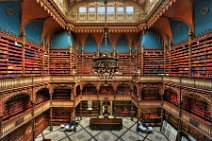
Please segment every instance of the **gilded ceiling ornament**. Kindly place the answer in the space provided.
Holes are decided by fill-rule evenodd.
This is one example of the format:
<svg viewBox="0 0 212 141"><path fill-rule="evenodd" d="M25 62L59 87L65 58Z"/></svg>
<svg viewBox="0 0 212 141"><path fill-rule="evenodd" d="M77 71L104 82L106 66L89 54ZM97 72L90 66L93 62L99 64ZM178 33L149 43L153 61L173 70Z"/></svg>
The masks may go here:
<svg viewBox="0 0 212 141"><path fill-rule="evenodd" d="M204 7L200 9L202 10L200 11L202 15L204 15L208 14L209 10L208 7Z"/></svg>
<svg viewBox="0 0 212 141"><path fill-rule="evenodd" d="M11 15L10 16L14 15L14 13L15 13L13 8L7 8L6 11L7 15Z"/></svg>

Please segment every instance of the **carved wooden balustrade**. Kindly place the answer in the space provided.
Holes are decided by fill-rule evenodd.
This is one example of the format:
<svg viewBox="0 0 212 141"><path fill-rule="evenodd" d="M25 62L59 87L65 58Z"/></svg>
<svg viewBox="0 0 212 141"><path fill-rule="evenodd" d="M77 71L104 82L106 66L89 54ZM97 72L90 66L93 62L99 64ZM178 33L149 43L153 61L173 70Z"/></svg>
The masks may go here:
<svg viewBox="0 0 212 141"><path fill-rule="evenodd" d="M26 111L19 114L15 116L8 120L1 123L2 125L2 136L0 137L3 137L20 127L24 124L28 122L33 119L32 114L32 108L27 110ZM44 112L50 108L50 101L47 101L43 103L36 106L35 105L34 111L35 117Z"/></svg>
<svg viewBox="0 0 212 141"><path fill-rule="evenodd" d="M194 128L203 134L209 137L211 137L212 133L211 128L211 123L202 119L191 113L186 112L188 111L182 110L182 117L181 115L180 119L185 122L190 126ZM164 101L163 105L162 109L163 108L170 113L172 113L174 116L179 117L179 108L169 103ZM198 123L195 125L194 126L191 122L191 120L194 120Z"/></svg>
<svg viewBox="0 0 212 141"><path fill-rule="evenodd" d="M55 107L74 107L75 105L73 100L69 101L62 101L52 100L52 105L50 106Z"/></svg>
<svg viewBox="0 0 212 141"><path fill-rule="evenodd" d="M139 104L139 106L144 107L160 107L161 105L161 101L140 101Z"/></svg>

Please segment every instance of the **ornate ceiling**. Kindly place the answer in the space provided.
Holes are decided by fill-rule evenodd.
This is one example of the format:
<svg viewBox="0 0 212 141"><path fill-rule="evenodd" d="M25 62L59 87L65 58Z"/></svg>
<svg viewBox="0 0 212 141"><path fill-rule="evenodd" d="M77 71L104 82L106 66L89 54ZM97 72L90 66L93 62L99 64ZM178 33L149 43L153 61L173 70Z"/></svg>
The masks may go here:
<svg viewBox="0 0 212 141"><path fill-rule="evenodd" d="M122 2L129 1L133 1L137 3L138 4L143 7L144 6L145 6L146 1L149 1L147 0L114 0L117 1L124 1ZM100 2L104 0L69 0L70 5L76 4L76 3L84 1L97 1L95 2L99 1ZM108 0L111 1L115 1L113 0Z"/></svg>

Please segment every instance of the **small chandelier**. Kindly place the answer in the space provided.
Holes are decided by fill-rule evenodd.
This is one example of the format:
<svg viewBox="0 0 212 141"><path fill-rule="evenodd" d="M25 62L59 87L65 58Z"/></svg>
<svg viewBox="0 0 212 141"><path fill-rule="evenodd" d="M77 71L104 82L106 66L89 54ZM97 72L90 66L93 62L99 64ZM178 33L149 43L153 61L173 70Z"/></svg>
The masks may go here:
<svg viewBox="0 0 212 141"><path fill-rule="evenodd" d="M97 52L98 53L94 55L94 72L97 74L98 78L103 79L112 79L118 71L119 68L118 63L118 56L115 50L114 51L113 53L107 53L107 49L108 37L109 30L107 24L107 4L108 0L104 0L105 8L105 19L104 36L105 40L104 49L104 53L100 53L99 49Z"/></svg>

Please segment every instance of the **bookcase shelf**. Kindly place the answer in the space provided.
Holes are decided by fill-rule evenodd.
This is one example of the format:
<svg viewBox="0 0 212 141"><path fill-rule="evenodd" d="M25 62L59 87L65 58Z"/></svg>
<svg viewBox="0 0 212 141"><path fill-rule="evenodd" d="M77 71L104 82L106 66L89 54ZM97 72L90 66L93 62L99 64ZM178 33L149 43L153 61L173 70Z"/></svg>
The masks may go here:
<svg viewBox="0 0 212 141"><path fill-rule="evenodd" d="M49 111L47 111L43 113L42 114L35 118L35 137L37 137L41 132L42 134L42 131L48 127L49 123Z"/></svg>
<svg viewBox="0 0 212 141"><path fill-rule="evenodd" d="M43 89L39 91L36 95L36 102L35 103L36 105L44 102L50 99L50 97L48 89Z"/></svg>
<svg viewBox="0 0 212 141"><path fill-rule="evenodd" d="M147 75L159 75L164 73L164 54L163 50L155 50L145 49L144 52L144 74Z"/></svg>
<svg viewBox="0 0 212 141"><path fill-rule="evenodd" d="M205 35L203 35L197 38L192 40L191 50L192 52L192 59L191 57L192 63L192 77L203 78L212 78L212 32L210 32Z"/></svg>
<svg viewBox="0 0 212 141"><path fill-rule="evenodd" d="M209 103L207 103L204 101L196 99L189 97L185 96L183 97L182 108L185 110L202 118L207 121L210 121L211 120L210 115L210 108L208 104Z"/></svg>
<svg viewBox="0 0 212 141"><path fill-rule="evenodd" d="M101 94L104 95L104 94L107 95L113 95L114 93L113 87L111 86L101 86L99 92L100 96Z"/></svg>
<svg viewBox="0 0 212 141"><path fill-rule="evenodd" d="M52 113L52 121L53 125L59 125L63 123L66 123L70 122L70 117L71 109L69 108L53 108Z"/></svg>
<svg viewBox="0 0 212 141"><path fill-rule="evenodd" d="M178 102L179 104L177 97L177 93L174 92L170 90L166 90L164 94L164 100L176 106L178 106Z"/></svg>
<svg viewBox="0 0 212 141"><path fill-rule="evenodd" d="M71 90L69 89L64 89L60 88L62 89L54 89L54 94L53 92L52 100L69 101L70 100L71 94Z"/></svg>
<svg viewBox="0 0 212 141"><path fill-rule="evenodd" d="M0 33L0 77L8 77L21 76L22 74L22 46L23 48L22 42L21 40L13 36L7 35L1 32Z"/></svg>
<svg viewBox="0 0 212 141"><path fill-rule="evenodd" d="M11 77L32 76L40 76L44 73L45 74L47 74L48 70L48 55L46 51L40 46L27 41L24 45L23 40L14 36L6 34L7 33L0 32L0 77Z"/></svg>
<svg viewBox="0 0 212 141"><path fill-rule="evenodd" d="M125 117L126 116L130 116L131 115L130 110L131 112L131 101L115 101L113 102L114 112L114 116L121 116Z"/></svg>
<svg viewBox="0 0 212 141"><path fill-rule="evenodd" d="M50 75L70 75L70 51L65 49L58 50L54 49L50 50Z"/></svg>
<svg viewBox="0 0 212 141"><path fill-rule="evenodd" d="M30 99L28 95L18 95L11 98L11 99L6 102L5 103L4 105L5 107L3 120L6 120L20 113L25 111L30 108L31 108L31 104Z"/></svg>
<svg viewBox="0 0 212 141"><path fill-rule="evenodd" d="M147 123L160 123L161 121L161 108L142 108L141 113L142 122Z"/></svg>
<svg viewBox="0 0 212 141"><path fill-rule="evenodd" d="M33 140L32 133L32 125L30 120L29 122L18 128L14 131L7 135L1 140L3 141L29 141Z"/></svg>
<svg viewBox="0 0 212 141"><path fill-rule="evenodd" d="M89 116L93 117L91 116L97 116L99 113L99 101L82 101L82 116L86 116L91 117ZM76 115L79 116L80 116L80 112L81 110L80 103L76 108Z"/></svg>
<svg viewBox="0 0 212 141"><path fill-rule="evenodd" d="M161 96L159 92L159 88L157 87L145 87L144 89L143 87L141 98L142 96L142 100L154 100L152 101L157 100L161 100Z"/></svg>
<svg viewBox="0 0 212 141"><path fill-rule="evenodd" d="M129 86L121 85L117 87L117 93L115 94L120 95L130 95L130 87Z"/></svg>
<svg viewBox="0 0 212 141"><path fill-rule="evenodd" d="M42 74L43 68L43 64L42 66L43 62L42 63L43 59L43 49L42 51L41 47L31 43L27 43L25 46L25 75L28 76L32 76L30 75L37 76L41 76Z"/></svg>
<svg viewBox="0 0 212 141"><path fill-rule="evenodd" d="M85 95L97 95L97 91L95 85L85 85L82 92L84 96Z"/></svg>
<svg viewBox="0 0 212 141"><path fill-rule="evenodd" d="M172 76L177 76L201 78L212 78L212 33L211 31L199 37L191 39L191 48L189 51L189 45L188 41L185 41L176 45L172 46L170 52L167 49L166 54L166 73ZM188 62L191 61L190 63ZM171 68L171 73L170 71Z"/></svg>

